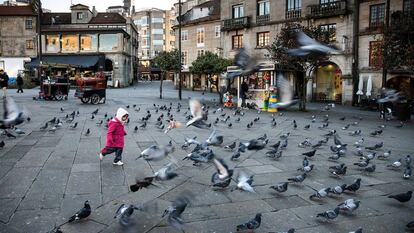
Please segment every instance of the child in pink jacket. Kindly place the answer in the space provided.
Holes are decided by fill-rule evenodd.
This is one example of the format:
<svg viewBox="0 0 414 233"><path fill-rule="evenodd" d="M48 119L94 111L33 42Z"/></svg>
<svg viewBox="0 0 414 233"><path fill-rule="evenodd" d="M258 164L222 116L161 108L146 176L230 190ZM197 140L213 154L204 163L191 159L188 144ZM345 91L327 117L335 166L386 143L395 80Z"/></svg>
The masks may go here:
<svg viewBox="0 0 414 233"><path fill-rule="evenodd" d="M124 136L128 133L124 130L124 126L127 121L129 116L127 111L120 107L117 111L116 117L109 121L108 126L106 142L105 148L101 150L101 152L99 155L99 159L102 160L104 156L108 154L115 153L115 158L113 164L119 166L123 165L122 158L122 153L124 145Z"/></svg>

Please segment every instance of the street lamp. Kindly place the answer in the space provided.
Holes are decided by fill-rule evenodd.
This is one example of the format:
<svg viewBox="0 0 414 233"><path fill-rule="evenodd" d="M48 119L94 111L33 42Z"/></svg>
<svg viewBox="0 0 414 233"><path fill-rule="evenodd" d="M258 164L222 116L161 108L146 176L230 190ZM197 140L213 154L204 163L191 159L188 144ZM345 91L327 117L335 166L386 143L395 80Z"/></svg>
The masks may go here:
<svg viewBox="0 0 414 233"><path fill-rule="evenodd" d="M178 3L179 7L178 20L178 35L179 33L178 40L179 60L180 64L178 75L179 87L178 96L179 94L179 100L183 99L182 98L182 86L181 77L182 61L182 57L181 32L181 17L182 9L181 0L179 0Z"/></svg>

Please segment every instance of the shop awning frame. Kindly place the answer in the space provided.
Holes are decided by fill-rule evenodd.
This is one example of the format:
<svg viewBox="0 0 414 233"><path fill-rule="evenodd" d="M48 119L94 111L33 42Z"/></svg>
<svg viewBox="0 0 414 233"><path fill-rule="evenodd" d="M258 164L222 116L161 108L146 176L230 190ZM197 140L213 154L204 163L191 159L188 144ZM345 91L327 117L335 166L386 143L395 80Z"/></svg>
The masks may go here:
<svg viewBox="0 0 414 233"><path fill-rule="evenodd" d="M66 67L87 68L92 67L96 65L101 57L103 56L97 55L60 55L62 56L56 55L52 55L50 56L43 56L42 59L42 63L40 64L39 58L35 58L30 62L25 64L26 69L27 68L33 68L41 66L44 67L44 66L61 67Z"/></svg>

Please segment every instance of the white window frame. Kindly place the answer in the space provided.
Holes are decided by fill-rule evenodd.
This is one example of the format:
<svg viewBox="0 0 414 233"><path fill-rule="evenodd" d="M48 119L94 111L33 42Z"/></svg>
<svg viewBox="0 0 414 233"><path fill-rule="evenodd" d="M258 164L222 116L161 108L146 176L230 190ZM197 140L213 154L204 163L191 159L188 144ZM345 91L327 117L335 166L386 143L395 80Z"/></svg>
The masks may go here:
<svg viewBox="0 0 414 233"><path fill-rule="evenodd" d="M182 31L181 34L181 40L183 41L187 41L188 39L188 31L186 30L184 31Z"/></svg>
<svg viewBox="0 0 414 233"><path fill-rule="evenodd" d="M182 51L182 65L187 65L188 61L188 51Z"/></svg>
<svg viewBox="0 0 414 233"><path fill-rule="evenodd" d="M220 38L221 36L221 26L220 25L216 25L215 28L215 36L216 38Z"/></svg>
<svg viewBox="0 0 414 233"><path fill-rule="evenodd" d="M200 28L197 28L197 47L204 47L205 45L205 31L204 27Z"/></svg>

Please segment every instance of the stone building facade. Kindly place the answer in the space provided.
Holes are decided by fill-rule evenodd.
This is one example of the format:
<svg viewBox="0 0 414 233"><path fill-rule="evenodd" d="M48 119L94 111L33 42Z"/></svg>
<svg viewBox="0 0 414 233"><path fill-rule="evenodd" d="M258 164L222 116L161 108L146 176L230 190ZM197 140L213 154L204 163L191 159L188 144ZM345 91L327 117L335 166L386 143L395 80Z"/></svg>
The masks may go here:
<svg viewBox="0 0 414 233"><path fill-rule="evenodd" d="M52 63L58 58L60 62L63 58L68 63L84 69L95 71L105 71L111 74L113 86L122 87L130 85L136 77L137 73L138 33L137 29L132 20L117 13L102 13L96 12L95 8L91 11L88 6L78 4L71 6L71 13L44 13L42 16L42 48L44 60ZM72 64L83 57L96 60L92 67L82 67L82 64Z"/></svg>
<svg viewBox="0 0 414 233"><path fill-rule="evenodd" d="M208 51L218 54L222 57L222 43L221 32L220 9L220 0L212 0L193 6L182 15L182 28L181 37L178 36L177 26L174 27L176 34L176 47L178 47L178 40L181 39L182 47L182 57L183 67L181 80L184 88L196 90L203 90L208 89L212 86L208 81L206 76L204 75L199 76L190 74L189 68L194 61L201 55ZM178 79L176 77L176 85Z"/></svg>
<svg viewBox="0 0 414 233"><path fill-rule="evenodd" d="M24 62L29 62L31 57L36 57L38 45L36 36L37 20L37 15L31 6L0 6L0 68L4 69L12 79L16 77L18 73L24 71Z"/></svg>
<svg viewBox="0 0 414 233"><path fill-rule="evenodd" d="M414 2L411 0L390 0L389 13L386 4L387 0L369 0L363 1L359 4L358 45L358 63L359 79L362 79L364 84L363 93L364 91L363 99L366 95L366 88L369 77L371 77L373 89L370 97L375 98L379 95L380 88L387 87L403 91L409 99L414 99L414 74L406 70L388 70L385 82L383 84L383 71L379 65L382 61L382 58L378 56L377 50L380 49L380 45L383 37L383 29L387 19L389 20L388 24L390 27L395 26L402 26L401 23L414 23L412 20L394 22L396 14L401 14L403 18L413 19Z"/></svg>

